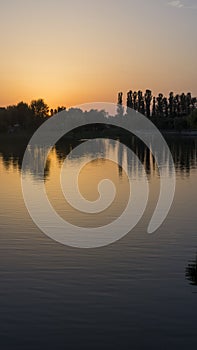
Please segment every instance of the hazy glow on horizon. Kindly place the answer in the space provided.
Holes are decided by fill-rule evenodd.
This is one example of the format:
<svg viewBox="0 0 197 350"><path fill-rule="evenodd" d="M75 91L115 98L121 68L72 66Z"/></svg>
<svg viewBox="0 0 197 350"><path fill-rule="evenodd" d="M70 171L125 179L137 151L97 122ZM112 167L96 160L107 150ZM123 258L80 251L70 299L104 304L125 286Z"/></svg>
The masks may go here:
<svg viewBox="0 0 197 350"><path fill-rule="evenodd" d="M42 97L52 107L59 105L70 106L93 101L116 102L118 91L139 90L152 89L154 93L162 92L168 94L170 90L181 92L191 91L193 95L197 96L196 80L197 76L196 64L197 52L196 38L197 28L197 19L196 0L175 1L155 0L124 0L120 2L112 0L55 0L9 0L5 1L0 0L0 39L1 43L0 62L0 107L16 103L23 100L29 102L33 99Z"/></svg>

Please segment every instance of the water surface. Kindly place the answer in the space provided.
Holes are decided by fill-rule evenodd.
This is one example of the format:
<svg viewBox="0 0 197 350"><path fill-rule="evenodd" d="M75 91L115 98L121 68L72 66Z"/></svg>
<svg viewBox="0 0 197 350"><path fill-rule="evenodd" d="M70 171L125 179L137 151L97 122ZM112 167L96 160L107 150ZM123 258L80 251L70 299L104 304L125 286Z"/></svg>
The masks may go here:
<svg viewBox="0 0 197 350"><path fill-rule="evenodd" d="M25 142L20 141L12 145L11 140L0 142L0 267L0 348L4 350L15 349L116 349L189 349L196 346L197 300L196 256L197 248L197 218L196 214L197 200L197 138L174 138L170 137L167 141L172 151L176 167L177 183L174 203L166 220L156 233L147 235L147 226L155 207L159 190L159 177L157 169L149 151L142 145L135 141L133 148L145 166L150 188L150 195L147 209L137 226L121 240L103 248L86 250L76 249L61 245L44 235L32 221L25 207L21 192L20 177L22 158L25 147ZM48 196L52 204L61 216L71 222L86 227L109 223L125 209L128 197L128 176L121 167L111 162L103 160L105 156L113 153L126 168L133 181L140 181L140 173L120 145L114 148L112 141L104 140L102 146L103 152L99 155L98 160L91 162L92 156L90 152L82 154L90 161L81 174L79 186L82 194L89 200L95 200L98 195L97 184L103 177L110 177L118 190L113 205L106 211L95 216L79 213L65 202L58 180L61 166L66 156L76 144L63 141L54 148L48 158L45 170L45 183ZM80 164L82 159L70 157L68 170L72 175L72 169ZM42 160L44 150L38 147L34 150ZM33 180L40 186L39 170ZM33 169L26 169L27 175L32 177Z"/></svg>

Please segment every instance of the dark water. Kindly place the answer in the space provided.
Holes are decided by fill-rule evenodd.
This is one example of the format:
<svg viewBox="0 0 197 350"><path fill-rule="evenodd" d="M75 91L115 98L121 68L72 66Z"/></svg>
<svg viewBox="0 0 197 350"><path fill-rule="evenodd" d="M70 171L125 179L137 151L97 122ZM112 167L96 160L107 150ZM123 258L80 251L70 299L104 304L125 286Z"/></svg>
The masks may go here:
<svg viewBox="0 0 197 350"><path fill-rule="evenodd" d="M175 162L177 177L177 184L174 203L166 220L156 233L149 235L146 231L158 195L159 181L158 173L153 160L147 150L141 145L135 145L135 150L146 168L150 187L150 201L144 216L133 230L121 240L109 246L90 250L76 249L58 244L43 234L32 221L23 202L20 183L20 171L25 142L19 141L13 143L4 139L0 141L0 196L1 200L0 207L0 349L6 350L15 349L144 349L191 349L196 347L197 339L197 263L196 259L197 247L197 138L170 138L168 140ZM64 158L74 145L62 143L54 149L48 159L45 174L47 192L54 206L63 216L68 214L70 220L79 220L82 225L91 224L90 216L79 217L68 207L63 207L63 200L57 182L60 167ZM104 222L124 208L124 198L127 192L127 177L120 167L112 168L112 164L103 164L102 159L89 165L82 178L82 189L89 199L94 199L95 180L105 171L112 175L115 183L119 190L120 199L116 201L111 212L98 219ZM129 168L129 159L119 149L115 149L106 141L106 153L115 152ZM80 159L70 159L70 169L80 162ZM91 154L86 154L87 159L91 160ZM27 170L27 174L31 175L31 169ZM34 179L39 185L39 177Z"/></svg>

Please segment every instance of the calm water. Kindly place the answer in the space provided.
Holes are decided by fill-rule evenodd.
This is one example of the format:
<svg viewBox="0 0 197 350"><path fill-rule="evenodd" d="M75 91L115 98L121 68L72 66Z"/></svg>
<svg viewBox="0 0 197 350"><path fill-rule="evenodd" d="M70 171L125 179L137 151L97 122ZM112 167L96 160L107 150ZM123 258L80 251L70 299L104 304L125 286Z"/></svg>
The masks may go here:
<svg viewBox="0 0 197 350"><path fill-rule="evenodd" d="M158 171L148 150L140 144L133 143L133 148L146 168L150 189L150 196L147 210L135 229L122 239L107 247L87 250L76 249L58 244L43 234L32 221L23 202L20 183L20 171L25 142L0 141L0 266L0 350L17 349L124 349L190 349L196 347L197 337L197 275L196 271L197 231L197 138L170 138L168 140L175 161L177 176L177 185L174 203L166 220L155 234L149 235L145 232L158 197L159 185ZM62 217L81 226L89 227L109 223L123 211L127 202L128 180L126 173L114 163L100 159L112 153L127 167L129 176L140 179L140 175L121 146L114 147L113 142L105 141L102 145L104 150L99 159L90 163L83 169L79 184L82 193L88 200L95 200L98 196L97 185L103 176L111 178L116 185L117 194L112 206L105 212L96 216L79 213L66 203L62 194L58 180L60 169L65 157L75 145L62 142L52 150L48 158L45 171L46 190L52 204ZM72 170L81 163L81 159L69 157L68 170L72 175ZM42 158L43 150L38 147L34 152ZM39 170L33 180L40 186ZM91 161L92 155L90 151L82 155ZM32 177L32 169L26 169L27 176Z"/></svg>

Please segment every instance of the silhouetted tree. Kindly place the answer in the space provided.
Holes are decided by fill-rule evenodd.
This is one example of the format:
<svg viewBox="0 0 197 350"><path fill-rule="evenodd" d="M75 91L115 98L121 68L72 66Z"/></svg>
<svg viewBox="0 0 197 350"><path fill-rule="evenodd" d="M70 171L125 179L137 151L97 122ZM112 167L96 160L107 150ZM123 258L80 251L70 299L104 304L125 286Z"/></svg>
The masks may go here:
<svg viewBox="0 0 197 350"><path fill-rule="evenodd" d="M62 111L66 110L66 107L62 106L60 107L59 105L57 109L58 113Z"/></svg>
<svg viewBox="0 0 197 350"><path fill-rule="evenodd" d="M127 94L127 107L129 108L133 108L133 102L132 91L130 90Z"/></svg>
<svg viewBox="0 0 197 350"><path fill-rule="evenodd" d="M47 104L46 105L43 99L39 99L37 100L33 100L30 105L30 107L33 112L34 116L41 118L43 118L47 117L49 112L49 108Z"/></svg>
<svg viewBox="0 0 197 350"><path fill-rule="evenodd" d="M18 124L24 128L27 129L31 128L33 120L33 113L31 109L27 103L21 102L17 104L16 109L16 116Z"/></svg>
<svg viewBox="0 0 197 350"><path fill-rule="evenodd" d="M174 96L173 92L170 92L169 97L169 106L170 116L173 116L174 114Z"/></svg>
<svg viewBox="0 0 197 350"><path fill-rule="evenodd" d="M191 112L191 103L192 101L191 94L192 93L188 92L186 98L186 102L187 114L188 116Z"/></svg>
<svg viewBox="0 0 197 350"><path fill-rule="evenodd" d="M123 104L123 94L124 93L120 92L118 94L118 101L117 110L117 114L122 117L124 113Z"/></svg>
<svg viewBox="0 0 197 350"><path fill-rule="evenodd" d="M123 94L124 93L120 92L118 94L118 105L122 105L123 101Z"/></svg>
<svg viewBox="0 0 197 350"><path fill-rule="evenodd" d="M163 117L163 94L161 93L160 92L157 98L157 112L159 117Z"/></svg>
<svg viewBox="0 0 197 350"><path fill-rule="evenodd" d="M197 98L196 97L192 97L191 101L192 107L192 111L194 111L197 107Z"/></svg>
<svg viewBox="0 0 197 350"><path fill-rule="evenodd" d="M167 118L168 116L168 102L166 97L164 97L163 100L163 110L164 108L163 112L165 117Z"/></svg>
<svg viewBox="0 0 197 350"><path fill-rule="evenodd" d="M174 105L175 115L179 117L180 115L180 105L181 107L180 100L180 96L177 94L174 99Z"/></svg>
<svg viewBox="0 0 197 350"><path fill-rule="evenodd" d="M133 96L133 107L136 111L137 109L137 93L138 92L134 91Z"/></svg>
<svg viewBox="0 0 197 350"><path fill-rule="evenodd" d="M141 111L141 105L143 97L142 91L140 89L137 93L137 109L140 113Z"/></svg>
<svg viewBox="0 0 197 350"><path fill-rule="evenodd" d="M187 106L186 103L186 96L183 92L180 96L180 100L181 110L181 115L186 115Z"/></svg>
<svg viewBox="0 0 197 350"><path fill-rule="evenodd" d="M153 118L156 114L156 99L157 98L153 97L153 100L152 113Z"/></svg>
<svg viewBox="0 0 197 350"><path fill-rule="evenodd" d="M0 110L0 132L5 132L7 129L7 125L6 114L7 116L6 108L1 107Z"/></svg>
<svg viewBox="0 0 197 350"><path fill-rule="evenodd" d="M145 105L144 98L142 98L141 105L140 113L141 112L144 116L145 114Z"/></svg>
<svg viewBox="0 0 197 350"><path fill-rule="evenodd" d="M149 90L147 89L145 93L146 110L146 114L147 118L150 118L150 109L152 98L152 94L151 90Z"/></svg>

